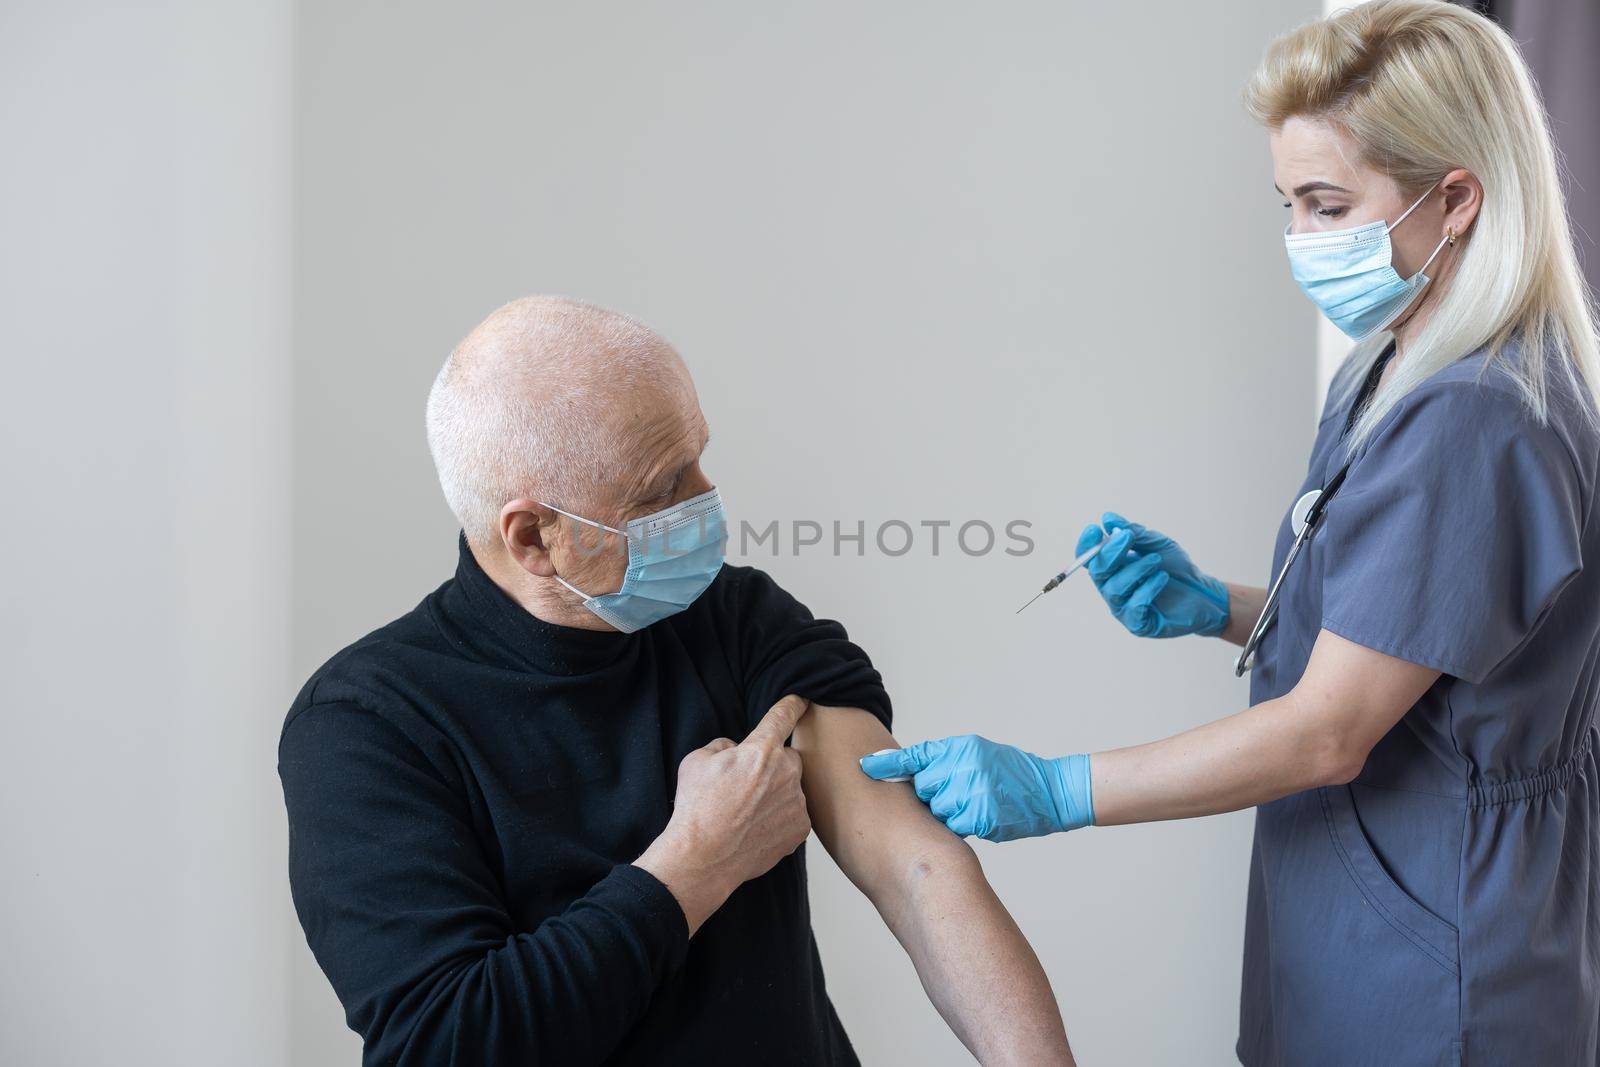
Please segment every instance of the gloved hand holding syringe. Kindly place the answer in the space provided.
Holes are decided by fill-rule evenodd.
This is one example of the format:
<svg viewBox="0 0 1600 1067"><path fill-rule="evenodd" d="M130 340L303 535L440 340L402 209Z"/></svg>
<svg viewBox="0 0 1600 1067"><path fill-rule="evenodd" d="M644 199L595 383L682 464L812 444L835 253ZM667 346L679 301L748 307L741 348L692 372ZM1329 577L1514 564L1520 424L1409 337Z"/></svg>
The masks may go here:
<svg viewBox="0 0 1600 1067"><path fill-rule="evenodd" d="M1166 535L1107 511L1100 522L1088 524L1078 539L1074 564L1050 580L1019 612L1081 568L1085 568L1114 616L1136 636L1165 638L1187 634L1216 635L1226 628L1230 613L1230 597L1224 584L1199 570L1181 547Z"/></svg>

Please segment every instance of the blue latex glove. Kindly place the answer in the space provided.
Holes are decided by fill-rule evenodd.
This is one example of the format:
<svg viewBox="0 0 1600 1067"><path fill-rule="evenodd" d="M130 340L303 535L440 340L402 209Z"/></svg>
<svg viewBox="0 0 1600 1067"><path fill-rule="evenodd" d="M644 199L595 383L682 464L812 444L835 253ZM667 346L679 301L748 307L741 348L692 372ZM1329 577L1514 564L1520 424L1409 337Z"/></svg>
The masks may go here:
<svg viewBox="0 0 1600 1067"><path fill-rule="evenodd" d="M862 758L862 771L875 780L913 775L915 792L954 833L999 842L1075 829L1093 824L1089 756L1080 754L1050 760L972 734L919 743Z"/></svg>
<svg viewBox="0 0 1600 1067"><path fill-rule="evenodd" d="M1101 525L1090 524L1079 538L1075 554L1080 555L1105 540L1105 546L1085 568L1113 614L1135 636L1165 638L1193 634L1211 636L1223 632L1229 620L1229 595L1222 583L1198 570L1181 547L1169 537L1111 512L1105 512Z"/></svg>

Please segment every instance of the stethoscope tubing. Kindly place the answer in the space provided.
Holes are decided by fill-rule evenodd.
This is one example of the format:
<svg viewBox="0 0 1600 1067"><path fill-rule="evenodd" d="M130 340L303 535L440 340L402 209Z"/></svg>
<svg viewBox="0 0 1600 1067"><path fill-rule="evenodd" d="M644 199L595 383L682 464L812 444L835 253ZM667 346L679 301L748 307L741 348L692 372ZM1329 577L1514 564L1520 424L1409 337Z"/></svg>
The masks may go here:
<svg viewBox="0 0 1600 1067"><path fill-rule="evenodd" d="M1295 560L1311 537L1324 514L1327 505L1345 481L1350 466L1347 462L1319 492L1306 514L1303 526L1298 533L1270 588L1262 609L1235 663L1235 675L1240 678L1251 668L1253 658L1266 633L1275 622L1283 584Z"/></svg>

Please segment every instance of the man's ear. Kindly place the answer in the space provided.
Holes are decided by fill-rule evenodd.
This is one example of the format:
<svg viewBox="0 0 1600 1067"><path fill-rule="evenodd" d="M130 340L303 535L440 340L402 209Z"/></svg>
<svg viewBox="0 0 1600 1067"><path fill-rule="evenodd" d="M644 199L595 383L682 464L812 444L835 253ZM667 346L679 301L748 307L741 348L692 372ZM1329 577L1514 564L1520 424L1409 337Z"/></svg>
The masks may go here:
<svg viewBox="0 0 1600 1067"><path fill-rule="evenodd" d="M499 517L500 534L510 556L528 573L541 577L551 577L557 573L550 555L550 546L547 539L553 537L557 526L557 515L552 509L526 498L512 501L504 506Z"/></svg>

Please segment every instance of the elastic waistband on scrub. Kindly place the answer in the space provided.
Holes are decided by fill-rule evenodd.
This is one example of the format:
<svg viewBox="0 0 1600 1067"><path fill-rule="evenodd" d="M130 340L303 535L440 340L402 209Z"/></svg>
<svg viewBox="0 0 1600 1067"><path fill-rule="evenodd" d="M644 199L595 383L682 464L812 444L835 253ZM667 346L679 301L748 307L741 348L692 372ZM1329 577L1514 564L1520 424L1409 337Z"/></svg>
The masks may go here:
<svg viewBox="0 0 1600 1067"><path fill-rule="evenodd" d="M1468 807L1481 808L1534 799L1549 793L1564 790L1586 762L1590 761L1597 727L1591 725L1578 746L1569 757L1535 774L1517 779L1481 780L1468 787Z"/></svg>

